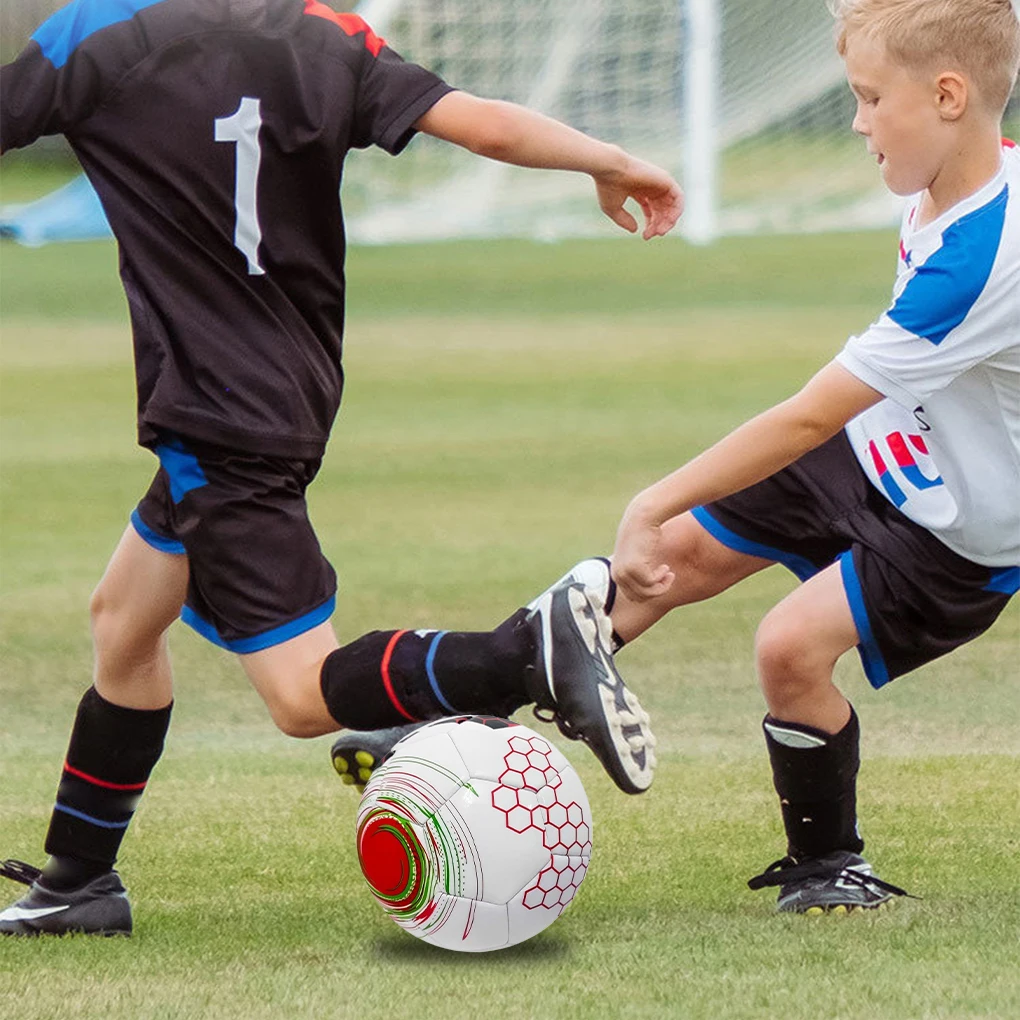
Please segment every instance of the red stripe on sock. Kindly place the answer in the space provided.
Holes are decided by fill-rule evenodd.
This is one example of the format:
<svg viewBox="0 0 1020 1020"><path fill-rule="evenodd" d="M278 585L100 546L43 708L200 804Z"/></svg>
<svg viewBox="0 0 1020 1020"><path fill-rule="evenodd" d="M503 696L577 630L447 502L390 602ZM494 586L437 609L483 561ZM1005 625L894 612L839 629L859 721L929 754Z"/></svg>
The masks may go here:
<svg viewBox="0 0 1020 1020"><path fill-rule="evenodd" d="M410 721L415 722L420 721L408 713L398 700L394 691L389 671L389 666L393 650L401 637L409 631L401 629L393 635L387 645L381 663L381 676L385 690L392 704L403 717Z"/></svg>
<svg viewBox="0 0 1020 1020"><path fill-rule="evenodd" d="M99 779L72 767L65 761L64 768L65 771L92 784L108 789L124 791L141 790L147 785L147 781L133 784L118 784Z"/></svg>

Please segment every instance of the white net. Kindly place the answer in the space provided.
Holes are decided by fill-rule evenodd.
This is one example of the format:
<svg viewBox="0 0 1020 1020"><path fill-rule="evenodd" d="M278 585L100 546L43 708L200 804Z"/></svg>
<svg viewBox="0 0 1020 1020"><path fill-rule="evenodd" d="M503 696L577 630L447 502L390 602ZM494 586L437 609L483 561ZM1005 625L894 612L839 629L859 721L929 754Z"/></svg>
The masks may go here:
<svg viewBox="0 0 1020 1020"><path fill-rule="evenodd" d="M368 0L359 10L398 52L441 73L450 83L480 95L523 102L668 168L683 179L691 202L713 205L712 234L861 228L896 223L900 201L885 192L876 167L849 129L854 107L833 42L832 18L822 0L419 0ZM351 156L344 193L352 239L373 242L508 235L544 238L613 234L615 228L600 216L586 177L497 166L423 136L396 161L376 151ZM697 8L712 10L718 31L709 77L691 80L692 46L706 44L693 36ZM696 181L694 159L711 147L709 194ZM712 134L691 134L692 120L708 104Z"/></svg>

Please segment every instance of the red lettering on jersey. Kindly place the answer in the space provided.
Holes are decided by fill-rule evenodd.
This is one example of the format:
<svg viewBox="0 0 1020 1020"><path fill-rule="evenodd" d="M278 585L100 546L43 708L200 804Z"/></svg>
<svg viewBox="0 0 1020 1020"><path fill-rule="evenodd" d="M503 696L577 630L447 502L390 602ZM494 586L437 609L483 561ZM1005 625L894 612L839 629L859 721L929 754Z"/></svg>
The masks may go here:
<svg viewBox="0 0 1020 1020"><path fill-rule="evenodd" d="M325 4L314 0L304 0L304 14L319 17L337 24L346 35L353 37L359 34L364 34L365 46L373 56L377 57L382 47L386 45L385 40L375 34L368 24L360 16L353 14L336 12Z"/></svg>
<svg viewBox="0 0 1020 1020"><path fill-rule="evenodd" d="M886 440L896 462L900 467L915 466L916 463L905 442L902 434L898 432L887 434Z"/></svg>
<svg viewBox="0 0 1020 1020"><path fill-rule="evenodd" d="M1017 148L1017 143L1009 138L1002 138L1002 143L1003 147L1008 148Z"/></svg>
<svg viewBox="0 0 1020 1020"><path fill-rule="evenodd" d="M908 437L913 446L923 454L927 455L929 451L923 438L919 435L910 433Z"/></svg>
<svg viewBox="0 0 1020 1020"><path fill-rule="evenodd" d="M869 443L869 452L877 471L880 475L885 474L888 470L875 442L872 439Z"/></svg>

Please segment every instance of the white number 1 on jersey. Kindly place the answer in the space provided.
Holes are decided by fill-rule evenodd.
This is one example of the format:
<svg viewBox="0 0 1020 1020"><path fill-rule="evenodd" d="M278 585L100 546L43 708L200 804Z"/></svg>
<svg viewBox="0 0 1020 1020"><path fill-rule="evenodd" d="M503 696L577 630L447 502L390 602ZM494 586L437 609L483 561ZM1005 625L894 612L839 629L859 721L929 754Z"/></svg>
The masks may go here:
<svg viewBox="0 0 1020 1020"><path fill-rule="evenodd" d="M215 119L215 141L236 143L235 211L236 215L234 245L247 258L249 275L260 275L266 273L258 260L258 248L262 238L257 206L257 185L261 156L259 133L261 126L260 100L250 97L243 97L236 112L230 116Z"/></svg>

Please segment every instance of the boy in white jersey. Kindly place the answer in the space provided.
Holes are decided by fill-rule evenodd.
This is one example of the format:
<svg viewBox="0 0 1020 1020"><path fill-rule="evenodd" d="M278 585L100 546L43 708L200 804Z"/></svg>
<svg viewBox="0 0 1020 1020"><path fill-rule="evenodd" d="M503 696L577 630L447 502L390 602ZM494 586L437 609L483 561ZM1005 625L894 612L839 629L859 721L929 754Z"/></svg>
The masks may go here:
<svg viewBox="0 0 1020 1020"><path fill-rule="evenodd" d="M1020 20L1009 0L833 0L839 47L858 106L852 128L864 137L891 191L909 198L892 305L797 394L742 426L691 462L634 497L621 520L609 575L606 560L586 560L530 606L533 618L575 618L591 652L589 661L560 659L557 641L546 642L543 664L546 677L586 670L596 685L615 673L608 649L631 641L676 607L706 599L776 562L791 568L804 583L769 612L758 630L755 661L768 709L763 727L788 840L787 855L749 883L752 888L779 886L779 909L796 913L876 908L903 891L875 877L865 858L855 816L860 727L855 712L832 681L835 662L855 646L875 688L951 651L988 629L1020 586L1020 150L1001 139L1001 119L1020 67ZM359 766L362 782L404 730L347 732L333 744L334 760L349 782Z"/></svg>
<svg viewBox="0 0 1020 1020"><path fill-rule="evenodd" d="M1020 150L1001 140L1001 119L1020 65L1020 22L1009 0L835 0L839 47L858 106L852 128L864 138L892 192L910 197L903 224L899 268L891 307L794 396L747 423L697 458L636 496L621 521L611 566L618 589L610 617L620 641L630 641L675 607L712 596L776 561L791 567L804 583L765 616L756 641L757 668L768 708L764 729L788 840L788 855L750 883L751 887L780 886L779 910L805 912L876 907L900 891L875 878L863 857L854 804L860 730L853 708L832 682L834 662L856 645L872 686L879 686L975 638L992 624L1020 583Z"/></svg>

